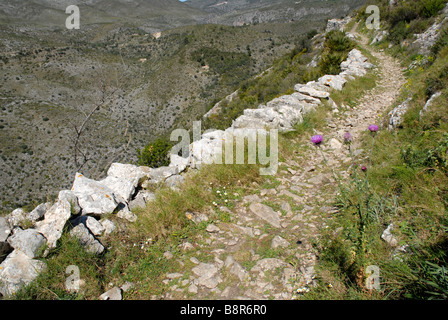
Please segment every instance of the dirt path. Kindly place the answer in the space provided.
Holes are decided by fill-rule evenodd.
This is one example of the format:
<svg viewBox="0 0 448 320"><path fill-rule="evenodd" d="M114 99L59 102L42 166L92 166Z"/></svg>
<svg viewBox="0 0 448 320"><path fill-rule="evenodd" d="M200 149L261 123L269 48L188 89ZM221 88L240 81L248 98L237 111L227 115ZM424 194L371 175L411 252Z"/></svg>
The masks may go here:
<svg viewBox="0 0 448 320"><path fill-rule="evenodd" d="M152 298L161 299L290 299L297 295L297 290L305 292L313 281L316 256L312 244L325 227L335 209L329 206L335 195L336 189L331 173L322 156L315 148L309 146L302 146L293 159L288 159L282 163L275 179L281 184L273 184L271 188L261 190L256 186L257 193L243 198L232 210L221 208L228 219L216 220L208 226L205 236L198 237L194 243L185 243L180 249L183 254L182 258L172 263L179 263L179 272L166 275L164 282L168 288L164 295ZM400 65L394 59L383 53L375 51L368 47L366 38L362 37L361 44L380 62L378 67L380 78L375 88L365 93L357 107L338 114L329 119L322 151L330 166L341 168L340 173L344 176L344 169L351 160L345 147L342 143L344 132L349 131L356 140L369 125L378 122L378 115L395 101L404 82ZM201 220L201 216L192 218Z"/></svg>
<svg viewBox="0 0 448 320"><path fill-rule="evenodd" d="M380 116L397 98L406 80L403 75L402 68L398 61L383 52L373 50L368 44L368 39L364 35L356 34L361 39L358 43L367 50L377 59L379 63L377 67L379 72L380 78L375 88L365 93L357 107L347 113L346 119L342 119L337 123L338 129L350 131L353 136L357 139L362 131L366 130L369 124L378 124Z"/></svg>

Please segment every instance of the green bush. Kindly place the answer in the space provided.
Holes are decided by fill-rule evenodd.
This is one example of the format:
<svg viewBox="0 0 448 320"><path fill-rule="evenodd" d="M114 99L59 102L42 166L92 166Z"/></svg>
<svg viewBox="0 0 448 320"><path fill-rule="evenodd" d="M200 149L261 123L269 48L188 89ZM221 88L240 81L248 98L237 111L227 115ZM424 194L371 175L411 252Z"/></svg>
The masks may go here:
<svg viewBox="0 0 448 320"><path fill-rule="evenodd" d="M157 139L156 141L145 146L143 150L137 149L138 157L138 164L142 166L147 166L152 168L156 168L169 165L170 161L169 152L171 148L171 144L162 139Z"/></svg>
<svg viewBox="0 0 448 320"><path fill-rule="evenodd" d="M445 0L426 0L422 1L421 6L420 15L427 18L432 17L437 15L439 11L445 7L447 1Z"/></svg>
<svg viewBox="0 0 448 320"><path fill-rule="evenodd" d="M321 74L330 75L335 75L340 73L341 71L340 65L345 59L347 55L337 52L333 52L335 53L329 53L323 56L322 57L319 63L320 71Z"/></svg>
<svg viewBox="0 0 448 320"><path fill-rule="evenodd" d="M332 52L348 52L354 47L354 43L348 38L346 36L344 32L333 30L327 34L324 46L328 50Z"/></svg>
<svg viewBox="0 0 448 320"><path fill-rule="evenodd" d="M334 30L330 32L326 35L326 39L324 45L324 50L320 61L318 66L319 68L320 75L331 74L339 74L341 71L340 64L347 58L348 52L354 48L354 42L347 38L344 32Z"/></svg>
<svg viewBox="0 0 448 320"><path fill-rule="evenodd" d="M444 48L448 47L448 27L446 27L441 30L436 42L435 43L433 47L431 49L432 53L436 55Z"/></svg>

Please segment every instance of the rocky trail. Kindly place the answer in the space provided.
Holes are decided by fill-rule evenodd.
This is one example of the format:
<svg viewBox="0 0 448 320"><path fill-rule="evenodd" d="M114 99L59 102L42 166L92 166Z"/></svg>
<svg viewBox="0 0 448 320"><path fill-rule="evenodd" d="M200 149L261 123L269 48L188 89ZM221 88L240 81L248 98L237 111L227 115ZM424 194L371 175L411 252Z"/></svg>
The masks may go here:
<svg viewBox="0 0 448 320"><path fill-rule="evenodd" d="M172 154L170 166L152 168L127 164L113 163L108 170L107 177L100 181L94 181L77 172L72 189L60 191L56 203L41 204L28 214L20 207L0 220L0 295L11 295L24 285L32 282L47 265L38 258L48 255L57 244L65 228L71 236L76 237L89 253L100 254L106 249L101 242L103 236L114 233L115 224L106 217L111 213L124 220L135 222L138 217L131 211L156 197L150 186L162 184L173 189L184 180L182 174L187 168L200 169L200 164L222 153L223 141L258 130L275 129L281 132L291 131L296 123L325 100L334 108L325 119L326 127L321 128L324 141L319 147L313 146L307 137L297 137L288 139L289 152L283 156L275 174L268 177L262 186L255 183L252 187L253 193L242 196L228 193L225 186L212 186L223 200L240 199L227 206L218 207L210 215L187 212L185 216L206 229L170 251L165 252L162 259L168 259L174 272L165 275L162 294L147 297L153 299L290 299L306 293L315 282L315 267L318 257L314 245L338 209L331 206L338 191L338 184L333 173L337 171L342 180L348 177L347 170L352 162L348 149L343 143L344 134L349 131L353 138L352 149L358 161L364 161L366 154L360 147L359 138L369 125L379 122L379 115L395 102L405 81L399 63L387 55L368 46L366 37L351 32L350 37L358 39L360 46L374 57L376 61L370 61L357 49L350 50L346 61L342 62L340 75L326 75L315 81L296 85L294 93L279 97L255 109L247 109L225 130L217 130L202 134L201 139L191 143L188 158ZM355 106L337 106L330 98L330 89L341 91L347 80L356 81L376 65L370 62L376 62L377 83L374 88L364 93Z"/></svg>
<svg viewBox="0 0 448 320"><path fill-rule="evenodd" d="M155 299L291 299L301 294L306 294L309 287L313 285L317 255L313 248L312 243L326 227L336 209L330 206L338 190L329 166L338 171L343 178L348 176L346 171L352 160L346 147L343 143L344 132L350 132L353 140L352 149L362 158L363 152L356 143L362 132L366 130L370 124L378 123L380 114L395 101L405 81L400 64L391 57L368 46L367 38L356 33L359 44L376 58L378 62L377 69L379 76L376 87L364 93L357 106L334 112L327 120L327 128L322 132L315 132L324 135L324 143L320 146L322 154L315 147L306 146L300 147L301 152L281 163L277 175L272 179L281 182L273 188L260 190L254 187L258 192L245 197L230 210L224 206L220 208L229 218L224 220L214 220L207 228L206 236L200 236L193 242L184 243L181 249L184 253L183 258L175 260L170 252L165 252L165 257L179 265L179 272L167 274L164 283L168 289L163 295L151 297ZM209 218L191 213L190 219L199 222Z"/></svg>

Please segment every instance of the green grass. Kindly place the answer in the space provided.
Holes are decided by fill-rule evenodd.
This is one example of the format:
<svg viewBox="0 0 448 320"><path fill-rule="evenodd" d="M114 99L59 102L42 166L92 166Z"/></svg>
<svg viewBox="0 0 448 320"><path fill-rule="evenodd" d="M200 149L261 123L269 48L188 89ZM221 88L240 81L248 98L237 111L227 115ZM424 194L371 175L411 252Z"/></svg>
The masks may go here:
<svg viewBox="0 0 448 320"><path fill-rule="evenodd" d="M301 298L309 299L445 299L447 295L447 227L448 191L447 150L448 128L446 120L446 106L448 102L445 84L447 80L446 66L448 49L442 47L429 63L421 64L417 71L407 73L408 83L405 89L407 95L413 98L408 111L404 117L403 128L392 131L382 130L377 134L370 158L364 160L370 163L367 174L358 171L357 175L369 182L363 193L353 187L353 181L343 186L348 190L347 197L337 199L340 210L320 241L316 243L320 252L320 263L318 267L318 286ZM366 267L373 264L380 268L381 286L380 291L366 289ZM399 246L406 245L405 253L394 251L381 238L382 233L390 223L394 223L393 233L399 242ZM391 47L390 52L399 52L405 66L412 62L412 48ZM420 111L429 97L439 90L443 93L434 103L428 112L420 118ZM362 227L358 211L365 207L372 218ZM367 134L362 136L362 147L370 153L371 140ZM341 94L343 102L352 99L356 94L349 91Z"/></svg>

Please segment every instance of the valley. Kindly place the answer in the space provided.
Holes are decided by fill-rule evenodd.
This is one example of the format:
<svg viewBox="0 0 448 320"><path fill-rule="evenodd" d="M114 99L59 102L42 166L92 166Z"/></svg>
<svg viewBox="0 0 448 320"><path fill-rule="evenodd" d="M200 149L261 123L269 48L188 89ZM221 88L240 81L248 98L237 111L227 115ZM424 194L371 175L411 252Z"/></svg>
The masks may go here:
<svg viewBox="0 0 448 320"><path fill-rule="evenodd" d="M214 1L183 3L176 1L78 1L82 16L82 27L78 30L66 30L65 25L67 1L32 1L25 5L21 1L9 0L0 4L0 145L1 185L0 189L2 212L54 198L54 191L69 187L75 173L82 168L86 174L96 178L101 176L113 161L135 162L137 149L160 137L166 137L174 128L191 128L191 122L199 119L217 102L236 90L241 84L269 68L276 59L280 58L298 46L307 32L324 28L327 18L342 16L364 1L303 1L298 4L288 1L228 1L226 6L220 6ZM77 139L77 131L90 112L102 105L87 122L82 135ZM82 160L76 159L75 153L82 153Z"/></svg>

